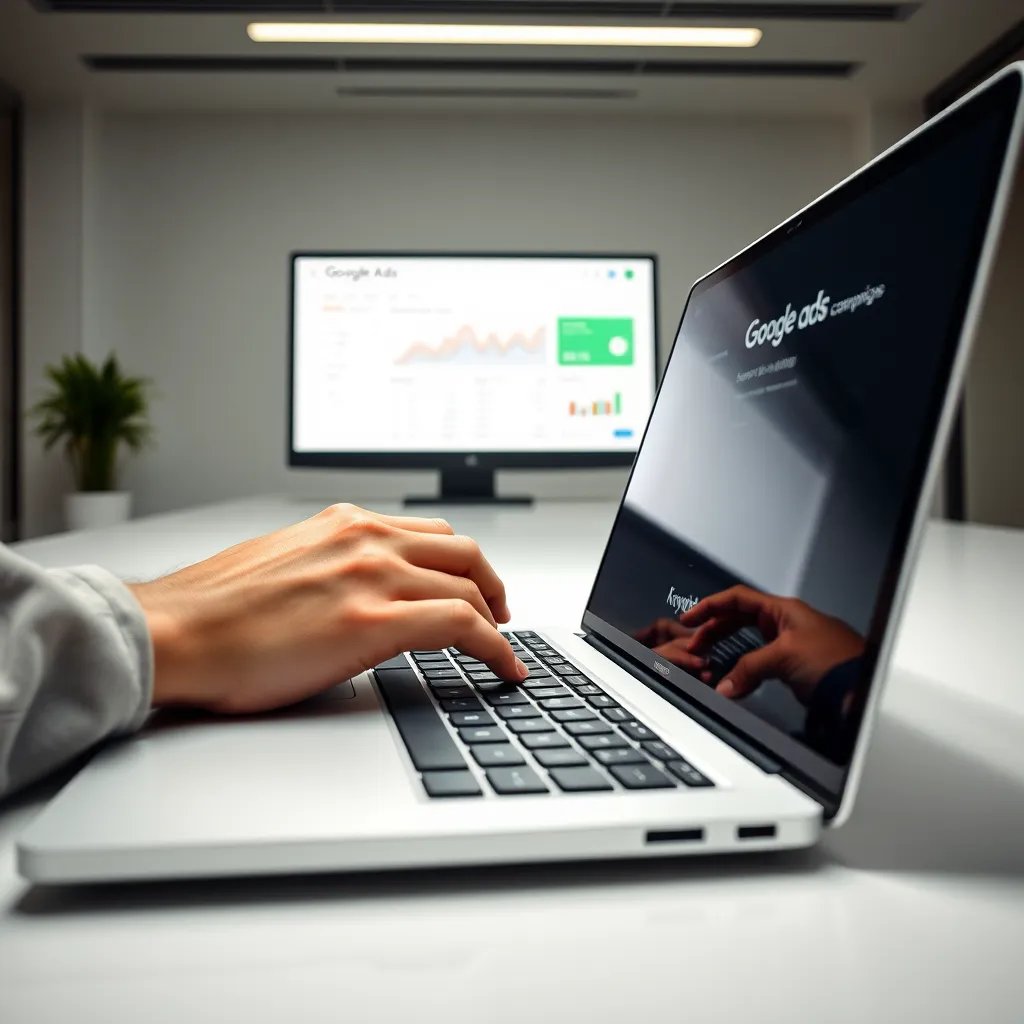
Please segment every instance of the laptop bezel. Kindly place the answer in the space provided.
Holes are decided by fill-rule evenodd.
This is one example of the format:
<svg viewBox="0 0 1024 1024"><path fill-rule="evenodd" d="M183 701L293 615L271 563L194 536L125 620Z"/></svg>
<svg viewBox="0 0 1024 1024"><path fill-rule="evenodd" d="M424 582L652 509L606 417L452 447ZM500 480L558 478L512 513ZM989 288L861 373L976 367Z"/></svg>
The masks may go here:
<svg viewBox="0 0 1024 1024"><path fill-rule="evenodd" d="M976 103L1007 104L1010 124L1002 163L995 178L995 196L983 231L976 269L960 300L960 335L947 341L952 347L950 370L939 404L932 444L923 464L916 473L917 499L910 514L902 518L890 565L869 636L867 649L876 658L852 756L837 791L832 791L794 765L771 743L769 726L757 737L719 716L702 696L708 687L676 666L669 666L649 650L592 612L593 586L581 621L584 633L627 661L635 676L675 705L695 716L747 757L753 754L763 766L768 765L823 806L825 820L835 828L848 818L855 798L906 597L967 370L970 349L977 331L1019 160L1024 124L1024 61L1005 68L764 235L696 281L690 289L667 358L671 360L680 331L695 294L750 262L800 229L910 164L917 156L916 145L923 136L956 132L950 121L972 114L965 109ZM632 480L632 468L594 581L599 577ZM638 449L637 462L647 433L646 427ZM654 403L660 399L664 375Z"/></svg>

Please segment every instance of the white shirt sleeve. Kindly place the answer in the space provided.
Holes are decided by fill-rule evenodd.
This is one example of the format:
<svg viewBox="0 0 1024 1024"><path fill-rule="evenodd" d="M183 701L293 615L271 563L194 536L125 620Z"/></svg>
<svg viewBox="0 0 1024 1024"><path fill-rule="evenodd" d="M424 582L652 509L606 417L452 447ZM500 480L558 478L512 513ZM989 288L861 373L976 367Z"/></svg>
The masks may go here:
<svg viewBox="0 0 1024 1024"><path fill-rule="evenodd" d="M97 565L47 571L0 545L0 797L38 778L107 737L134 731L142 725L150 709L153 668L152 647L143 612L129 588Z"/></svg>

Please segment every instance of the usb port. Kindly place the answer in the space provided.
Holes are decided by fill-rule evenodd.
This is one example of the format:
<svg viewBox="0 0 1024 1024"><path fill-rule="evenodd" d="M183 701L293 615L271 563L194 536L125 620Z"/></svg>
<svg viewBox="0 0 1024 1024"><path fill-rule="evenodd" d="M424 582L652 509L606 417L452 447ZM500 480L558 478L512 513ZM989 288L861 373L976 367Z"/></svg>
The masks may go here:
<svg viewBox="0 0 1024 1024"><path fill-rule="evenodd" d="M740 840L744 839L774 838L776 834L776 825L751 825L738 827L737 832L737 836Z"/></svg>
<svg viewBox="0 0 1024 1024"><path fill-rule="evenodd" d="M646 833L646 840L647 844L674 842L698 842L704 839L704 831L701 827L692 829L651 831Z"/></svg>

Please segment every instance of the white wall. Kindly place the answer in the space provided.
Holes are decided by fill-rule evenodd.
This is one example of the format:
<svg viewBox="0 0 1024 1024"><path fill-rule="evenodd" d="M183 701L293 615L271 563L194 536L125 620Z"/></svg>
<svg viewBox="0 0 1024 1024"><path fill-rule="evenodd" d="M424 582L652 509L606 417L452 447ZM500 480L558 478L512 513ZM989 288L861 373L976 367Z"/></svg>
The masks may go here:
<svg viewBox="0 0 1024 1024"><path fill-rule="evenodd" d="M97 357L115 348L131 371L153 376L161 392L153 410L159 445L130 466L126 477L142 513L245 494L281 491L365 500L431 488L431 477L420 474L290 472L284 467L287 253L294 248L642 250L660 254L662 334L670 342L688 286L696 278L850 171L868 154L852 120L694 120L570 117L253 115L107 113L79 149L85 194L74 230L81 232L86 253L67 297L79 286L79 346ZM623 473L596 471L584 474L515 474L508 488L543 493L618 493ZM27 466L26 534L58 528L51 473L35 461ZM29 377L52 347L52 333L38 314L25 327ZM65 217L29 207L26 230L59 249Z"/></svg>
<svg viewBox="0 0 1024 1024"><path fill-rule="evenodd" d="M84 342L85 212L91 200L84 190L90 177L86 170L87 140L96 125L90 111L79 108L29 108L24 119L23 156L22 328L21 405L26 412L39 398L44 386L43 368L65 353L80 351ZM44 453L29 423L22 430L22 472L21 523L23 535L32 536L59 528L62 496L70 485L70 475L59 452Z"/></svg>

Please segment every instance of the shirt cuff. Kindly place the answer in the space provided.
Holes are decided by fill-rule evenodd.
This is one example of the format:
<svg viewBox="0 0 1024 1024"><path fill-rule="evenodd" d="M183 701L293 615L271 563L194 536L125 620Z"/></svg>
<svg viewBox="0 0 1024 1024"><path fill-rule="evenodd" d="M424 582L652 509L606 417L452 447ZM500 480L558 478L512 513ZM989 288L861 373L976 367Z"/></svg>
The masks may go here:
<svg viewBox="0 0 1024 1024"><path fill-rule="evenodd" d="M63 579L93 604L98 597L105 603L121 638L130 683L127 693L128 698L122 720L114 729L113 735L130 733L138 730L146 720L152 705L154 659L151 639L143 609L129 588L108 570L96 565L87 565L66 569L50 570L51 574Z"/></svg>

